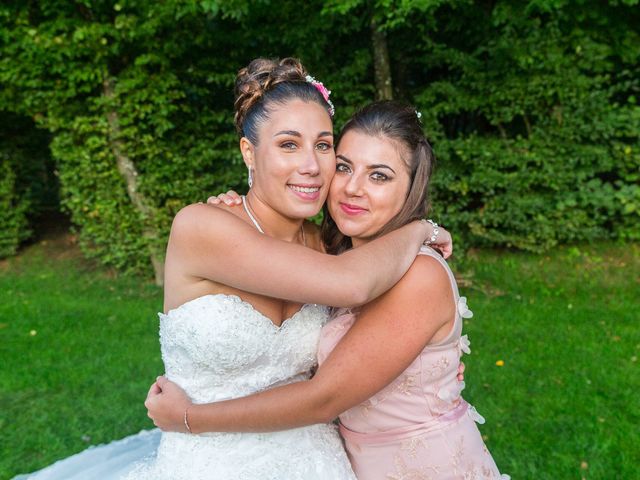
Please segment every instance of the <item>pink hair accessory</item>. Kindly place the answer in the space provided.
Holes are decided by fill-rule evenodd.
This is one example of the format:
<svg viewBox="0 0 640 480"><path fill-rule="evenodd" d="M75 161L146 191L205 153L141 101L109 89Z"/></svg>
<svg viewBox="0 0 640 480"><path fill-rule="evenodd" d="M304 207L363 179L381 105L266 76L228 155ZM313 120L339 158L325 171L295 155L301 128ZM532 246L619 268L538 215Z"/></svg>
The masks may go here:
<svg viewBox="0 0 640 480"><path fill-rule="evenodd" d="M321 94L329 106L329 114L333 117L335 113L335 109L333 104L329 98L331 91L324 86L322 82L318 82L313 76L307 75L305 79L315 87Z"/></svg>

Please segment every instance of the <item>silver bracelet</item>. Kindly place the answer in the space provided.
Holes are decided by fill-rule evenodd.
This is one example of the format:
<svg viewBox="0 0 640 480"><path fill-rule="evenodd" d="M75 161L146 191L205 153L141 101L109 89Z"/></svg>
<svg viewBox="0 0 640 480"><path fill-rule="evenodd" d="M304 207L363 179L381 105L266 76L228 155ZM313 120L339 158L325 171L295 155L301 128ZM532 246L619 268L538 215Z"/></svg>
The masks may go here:
<svg viewBox="0 0 640 480"><path fill-rule="evenodd" d="M188 408L190 407L187 407L184 412L184 414L183 418L184 424L188 432L188 433L192 434L192 431L188 422Z"/></svg>
<svg viewBox="0 0 640 480"><path fill-rule="evenodd" d="M430 219L427 219L426 222L430 223L433 227L433 233L430 238L425 241L424 244L426 245L430 245L434 243L435 243L439 234L439 227L437 223Z"/></svg>

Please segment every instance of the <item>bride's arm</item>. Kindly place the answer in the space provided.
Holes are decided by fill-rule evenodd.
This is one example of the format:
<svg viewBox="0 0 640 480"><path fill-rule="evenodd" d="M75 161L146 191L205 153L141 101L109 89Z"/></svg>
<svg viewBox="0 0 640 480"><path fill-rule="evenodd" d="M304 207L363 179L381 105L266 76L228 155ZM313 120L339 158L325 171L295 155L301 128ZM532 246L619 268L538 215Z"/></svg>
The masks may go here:
<svg viewBox="0 0 640 480"><path fill-rule="evenodd" d="M167 265L179 270L182 275L213 280L246 291L303 303L314 303L345 307L361 305L380 295L396 283L411 265L423 241L431 235L432 226L423 222L414 222L356 249L351 250L339 256L327 255L299 245L281 241L259 233L254 228L231 213L209 205L195 204L184 208L177 214L172 226L167 253Z"/></svg>
<svg viewBox="0 0 640 480"><path fill-rule="evenodd" d="M238 205L242 205L242 197L236 192L230 189L228 192L219 194L216 196L212 196L207 199L207 204L218 205L224 204L228 206ZM448 231L447 231L442 227L438 227L440 232L444 232L442 236L436 234L436 240L431 245L431 246L440 250L445 259L449 258L452 253L452 248L451 237Z"/></svg>
<svg viewBox="0 0 640 480"><path fill-rule="evenodd" d="M364 401L393 381L409 366L436 332L443 328L448 329L455 314L455 307L447 272L433 259L420 256L401 281L388 292L364 308L351 328L322 365L312 379L275 388L243 398L209 404L193 405L178 386L162 377L154 385L145 403L155 424L164 430L185 431L185 412L188 408L187 421L193 433L212 431L248 431L255 432L279 430L330 421L340 413Z"/></svg>

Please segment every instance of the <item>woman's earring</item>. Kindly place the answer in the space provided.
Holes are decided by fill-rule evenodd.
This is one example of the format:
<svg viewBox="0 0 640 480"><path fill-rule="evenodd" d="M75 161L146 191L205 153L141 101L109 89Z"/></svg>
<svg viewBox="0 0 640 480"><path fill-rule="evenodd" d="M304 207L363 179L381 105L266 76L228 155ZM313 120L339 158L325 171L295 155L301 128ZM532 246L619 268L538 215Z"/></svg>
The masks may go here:
<svg viewBox="0 0 640 480"><path fill-rule="evenodd" d="M251 188L253 184L253 179L252 170L249 166L248 168L248 184L249 188Z"/></svg>

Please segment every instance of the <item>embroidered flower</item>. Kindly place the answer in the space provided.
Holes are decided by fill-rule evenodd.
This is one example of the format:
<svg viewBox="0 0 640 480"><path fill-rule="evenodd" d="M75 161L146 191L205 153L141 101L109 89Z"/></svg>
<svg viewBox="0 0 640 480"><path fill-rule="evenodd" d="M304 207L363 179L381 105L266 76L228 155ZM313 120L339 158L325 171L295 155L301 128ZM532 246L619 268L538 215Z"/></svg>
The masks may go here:
<svg viewBox="0 0 640 480"><path fill-rule="evenodd" d="M467 335L466 334L462 336L461 336L459 340L459 347L461 351L467 354L471 354L470 346L470 342Z"/></svg>
<svg viewBox="0 0 640 480"><path fill-rule="evenodd" d="M437 397L443 401L447 402L451 402L455 397L454 395L453 397L451 390L445 389L447 390L442 389L438 391L437 396Z"/></svg>
<svg viewBox="0 0 640 480"><path fill-rule="evenodd" d="M432 363L430 367L426 368L425 370L428 376L432 377L443 374L449 366L450 362L448 358L444 355L439 358L436 362Z"/></svg>
<svg viewBox="0 0 640 480"><path fill-rule="evenodd" d="M473 312L468 308L467 303L467 298L463 296L459 298L458 305L458 311L462 318L472 318L473 316Z"/></svg>
<svg viewBox="0 0 640 480"><path fill-rule="evenodd" d="M468 413L471 418L477 423L481 425L485 423L485 418L477 412L477 411L474 406L469 405L468 409Z"/></svg>
<svg viewBox="0 0 640 480"><path fill-rule="evenodd" d="M451 402L457 399L462 391L465 387L465 383L463 380L462 382L458 382L456 386L451 389L440 389L437 394L438 398L446 402Z"/></svg>

